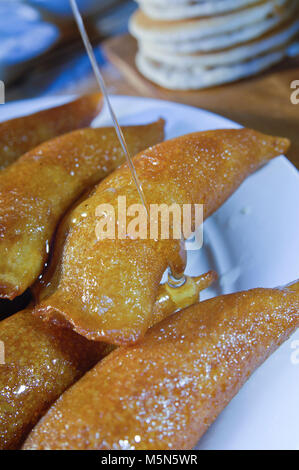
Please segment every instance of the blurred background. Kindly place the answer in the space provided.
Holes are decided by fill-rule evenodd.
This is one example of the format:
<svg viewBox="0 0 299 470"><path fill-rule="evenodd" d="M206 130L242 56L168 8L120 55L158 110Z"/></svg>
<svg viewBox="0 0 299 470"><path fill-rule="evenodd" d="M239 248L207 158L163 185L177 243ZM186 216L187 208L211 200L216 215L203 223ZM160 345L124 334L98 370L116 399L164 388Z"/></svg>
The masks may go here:
<svg viewBox="0 0 299 470"><path fill-rule="evenodd" d="M0 0L0 80L4 81L6 88L6 102L13 100L35 97L50 94L79 93L88 90L93 87L93 78L90 72L90 66L83 49L82 43L73 20L68 0ZM78 5L85 18L87 29L94 46L99 45L108 37L126 33L128 26L128 19L137 6L135 2L130 0L77 0ZM96 47L97 60L105 68L110 66L106 62L100 47ZM113 73L109 73L109 90L113 92Z"/></svg>
<svg viewBox="0 0 299 470"><path fill-rule="evenodd" d="M299 105L291 103L292 83L299 81L299 0L195 0L76 0L83 17L110 94L138 95L169 100L200 107L222 115L242 124L270 134L280 134L290 138L293 144L288 156L299 169ZM5 103L18 100L59 95L83 94L94 91L97 87L90 64L74 21L68 0L0 0L0 78L5 84ZM186 82L204 78L208 87L188 87ZM171 21L173 30L170 35L162 20ZM218 83L208 82L215 71L220 79ZM228 71L233 77L225 83L222 79ZM189 19L197 21L194 31L189 26ZM169 82L175 78L178 88L171 87ZM139 55L141 67L135 66ZM228 14L225 22L222 16ZM229 11L224 10L230 4Z"/></svg>

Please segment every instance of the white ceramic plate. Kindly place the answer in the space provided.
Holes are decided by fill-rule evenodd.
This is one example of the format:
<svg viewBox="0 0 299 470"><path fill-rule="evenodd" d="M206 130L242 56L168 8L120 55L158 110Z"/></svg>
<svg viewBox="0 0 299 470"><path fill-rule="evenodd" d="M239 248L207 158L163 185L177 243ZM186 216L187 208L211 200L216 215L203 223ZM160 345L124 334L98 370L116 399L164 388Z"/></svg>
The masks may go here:
<svg viewBox="0 0 299 470"><path fill-rule="evenodd" d="M227 293L255 287L272 287L282 285L299 278L299 179L298 172L285 157L279 157L247 179L238 191L211 217L204 223L204 247L196 252L188 252L188 273L193 275L215 268L220 276L220 282L212 289L207 290L202 298L206 298L222 293ZM299 449L299 433L298 429L299 417L298 395L299 381L299 355L294 348L299 349L299 331L258 369L219 417L199 443L198 449ZM170 138L190 132L210 129L240 127L239 125L217 115L198 109L170 102L140 98L114 96L112 101L121 124L146 123L161 116L167 120L166 137ZM6 119L62 103L67 98L55 97L19 102L0 106L0 120ZM98 126L111 124L106 110L94 121L94 125Z"/></svg>

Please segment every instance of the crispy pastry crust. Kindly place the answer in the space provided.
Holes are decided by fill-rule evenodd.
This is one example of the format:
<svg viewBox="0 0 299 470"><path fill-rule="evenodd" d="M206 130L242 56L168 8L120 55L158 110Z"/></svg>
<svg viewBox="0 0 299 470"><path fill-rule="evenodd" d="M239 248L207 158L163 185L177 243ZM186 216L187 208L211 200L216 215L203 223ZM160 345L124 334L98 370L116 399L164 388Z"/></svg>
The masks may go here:
<svg viewBox="0 0 299 470"><path fill-rule="evenodd" d="M26 116L13 119L0 123L0 170L4 169L15 161L22 155L41 143L70 131L88 126L101 110L103 102L101 94L92 94L80 98L76 100L58 107L45 110Z"/></svg>
<svg viewBox="0 0 299 470"><path fill-rule="evenodd" d="M256 368L299 326L299 283L286 289L258 289L219 297L201 303L172 316L150 330L141 344L128 348L120 348L114 351L88 373L58 400L32 432L25 444L24 449L128 449L149 450L192 449L218 415L234 396Z"/></svg>
<svg viewBox="0 0 299 470"><path fill-rule="evenodd" d="M51 240L58 223L65 212L78 198L86 190L106 176L124 161L124 155L113 128L101 128L95 129L87 128L69 133L47 142L24 155L15 163L0 173L0 298L12 299L21 294L35 281L42 271L49 254ZM133 154L164 139L164 120L159 120L149 125L125 127L124 131L129 147Z"/></svg>
<svg viewBox="0 0 299 470"><path fill-rule="evenodd" d="M37 314L56 322L68 323L79 333L92 340L105 341L119 345L131 344L141 339L149 326L162 274L170 263L178 265L178 271L184 269L180 255L180 244L178 240L144 239L120 238L98 240L95 231L97 224L97 209L100 204L111 204L118 219L118 196L125 196L127 207L140 201L127 165L123 165L99 185L90 197L76 207L69 217L69 223L66 227L62 252L55 270L46 280L50 284L48 297L36 308ZM135 167L141 181L148 204L204 204L204 214L206 218L220 207L224 202L239 186L246 177L270 159L285 152L289 145L289 140L266 136L249 129L222 130L194 133L164 142L137 155L134 159Z"/></svg>

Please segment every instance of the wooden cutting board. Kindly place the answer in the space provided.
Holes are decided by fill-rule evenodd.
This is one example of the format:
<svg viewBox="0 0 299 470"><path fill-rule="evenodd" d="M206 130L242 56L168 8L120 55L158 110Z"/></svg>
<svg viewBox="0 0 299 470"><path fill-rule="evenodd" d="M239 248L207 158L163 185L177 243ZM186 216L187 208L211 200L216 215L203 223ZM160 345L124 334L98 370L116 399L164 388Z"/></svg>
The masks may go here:
<svg viewBox="0 0 299 470"><path fill-rule="evenodd" d="M135 57L137 46L135 39L128 35L115 37L103 43L103 49L111 63L115 65L133 88L137 95L159 98L183 103L203 108L222 115L243 125L269 134L285 136L291 139L292 147L288 155L289 159L299 168L299 105L291 104L291 82L299 79L299 58L287 61L280 65L256 77L227 85L199 91L170 91L157 86L142 76L138 71L135 65Z"/></svg>

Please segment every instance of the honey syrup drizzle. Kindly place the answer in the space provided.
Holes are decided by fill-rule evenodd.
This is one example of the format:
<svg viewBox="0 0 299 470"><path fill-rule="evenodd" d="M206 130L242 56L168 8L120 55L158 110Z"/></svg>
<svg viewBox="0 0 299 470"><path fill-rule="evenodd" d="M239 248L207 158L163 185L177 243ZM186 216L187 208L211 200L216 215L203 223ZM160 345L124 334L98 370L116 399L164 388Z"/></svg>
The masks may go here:
<svg viewBox="0 0 299 470"><path fill-rule="evenodd" d="M146 210L148 216L149 213L148 208L142 187L135 168L126 142L121 128L119 124L109 98L104 80L100 70L91 44L86 31L83 20L77 5L76 0L70 0L71 7L80 33L89 58L97 81L103 95L114 125L115 130L125 155L135 184L143 205Z"/></svg>
<svg viewBox="0 0 299 470"><path fill-rule="evenodd" d="M148 217L149 217L149 210L143 190L134 165L126 142L123 133L111 104L103 77L100 70L91 44L81 15L77 5L76 0L70 0L70 4L81 36L89 58L98 84L102 92L106 104L112 119L115 129L117 135L124 153L136 187L139 195ZM173 286L177 285L178 287L184 284L186 279L183 271L185 270L186 266L186 255L183 251L184 238L182 238L180 246L180 252L178 256L179 259L175 262L170 264L169 269L169 284ZM184 270L182 268L184 265Z"/></svg>

